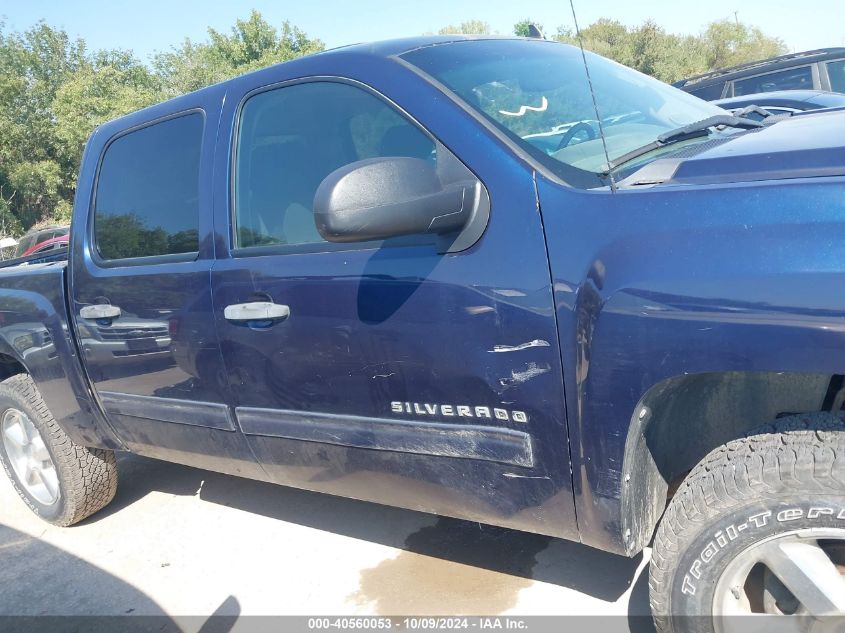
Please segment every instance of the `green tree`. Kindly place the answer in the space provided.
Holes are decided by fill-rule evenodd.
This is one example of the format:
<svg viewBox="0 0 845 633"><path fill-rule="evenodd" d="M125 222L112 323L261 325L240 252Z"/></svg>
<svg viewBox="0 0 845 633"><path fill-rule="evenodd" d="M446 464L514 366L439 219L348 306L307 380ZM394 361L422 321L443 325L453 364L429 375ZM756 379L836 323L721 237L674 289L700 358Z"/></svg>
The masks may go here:
<svg viewBox="0 0 845 633"><path fill-rule="evenodd" d="M168 253L168 234L162 227L148 228L142 219L133 214L97 215L96 222L98 236L97 241L100 247L100 254L107 259L117 259Z"/></svg>
<svg viewBox="0 0 845 633"><path fill-rule="evenodd" d="M533 24L540 32L544 32L542 25L538 22L529 18L520 21L515 24L513 29L514 35L522 37L528 37L531 35L530 30L530 26Z"/></svg>
<svg viewBox="0 0 845 633"><path fill-rule="evenodd" d="M209 38L208 42L196 43L187 39L179 46L168 52L158 54L155 58L153 64L164 85L165 92L170 96L192 91L240 74L323 50L324 46L320 40L309 38L306 33L286 21L277 29L263 19L259 12L253 10L248 20L237 20L229 35L212 29L208 30Z"/></svg>
<svg viewBox="0 0 845 633"><path fill-rule="evenodd" d="M23 32L10 32L0 21L0 236L19 234L38 222L69 223L78 170L84 143L96 125L162 100L245 72L323 49L323 44L285 21L279 30L268 24L256 11L246 20L239 19L229 35L210 29L208 42L194 43L187 39L181 46L155 57L152 69L124 50L88 51L84 42L42 22ZM190 240L190 236L179 236L179 241Z"/></svg>
<svg viewBox="0 0 845 633"><path fill-rule="evenodd" d="M14 236L18 235L22 232L22 228L20 222L16 216L12 213L10 204L2 195L2 191L0 191L0 237Z"/></svg>
<svg viewBox="0 0 845 633"><path fill-rule="evenodd" d="M5 224L15 231L30 226L42 216L51 214L62 200L69 200L72 195L72 178L55 137L56 119L52 103L59 88L85 61L85 46L81 40L72 41L65 32L40 23L23 33L6 33L5 26L0 22L0 186L5 202L4 206L19 222Z"/></svg>
<svg viewBox="0 0 845 633"><path fill-rule="evenodd" d="M787 48L781 39L767 36L758 28L728 20L722 20L710 23L700 38L701 52L703 56L703 65L706 70L731 66L754 60L764 59L786 53Z"/></svg>
<svg viewBox="0 0 845 633"><path fill-rule="evenodd" d="M489 35L492 33L490 24L481 20L469 20L460 23L458 26L452 25L448 25L439 29L438 34L441 35L460 34L467 35Z"/></svg>
<svg viewBox="0 0 845 633"><path fill-rule="evenodd" d="M52 107L56 118L55 133L60 145L63 159L72 168L79 164L84 143L94 128L102 123L163 100L160 80L156 77L141 63L125 51L103 51L70 74L56 92Z"/></svg>
<svg viewBox="0 0 845 633"><path fill-rule="evenodd" d="M602 18L581 31L581 39L586 49L630 66L632 58L632 48L631 35L627 27L618 21ZM567 27L559 27L556 39L563 42L574 45L579 45L579 41L574 32Z"/></svg>
<svg viewBox="0 0 845 633"><path fill-rule="evenodd" d="M684 36L668 33L651 20L635 27L629 27L617 21L603 18L581 30L581 39L585 49L607 57L664 81L671 82L696 74L723 67L782 54L787 49L780 39L766 36L758 28L725 20L711 23L699 36ZM555 40L579 46L578 39L569 27L559 27Z"/></svg>

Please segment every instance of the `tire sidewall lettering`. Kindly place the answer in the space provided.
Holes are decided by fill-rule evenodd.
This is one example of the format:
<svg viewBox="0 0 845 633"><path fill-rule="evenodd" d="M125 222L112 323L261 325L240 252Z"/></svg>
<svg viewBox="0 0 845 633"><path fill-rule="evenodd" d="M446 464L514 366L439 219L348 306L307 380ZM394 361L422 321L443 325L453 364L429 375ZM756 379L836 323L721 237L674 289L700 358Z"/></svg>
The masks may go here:
<svg viewBox="0 0 845 633"><path fill-rule="evenodd" d="M845 530L845 501L827 495L809 496L806 500L793 502L773 500L769 503L757 503L735 511L719 520L708 530L694 537L691 543L685 547L673 585L672 596L672 611L676 613L706 613L711 611L716 582L727 565L740 553L758 541L788 531L805 528L840 528Z"/></svg>

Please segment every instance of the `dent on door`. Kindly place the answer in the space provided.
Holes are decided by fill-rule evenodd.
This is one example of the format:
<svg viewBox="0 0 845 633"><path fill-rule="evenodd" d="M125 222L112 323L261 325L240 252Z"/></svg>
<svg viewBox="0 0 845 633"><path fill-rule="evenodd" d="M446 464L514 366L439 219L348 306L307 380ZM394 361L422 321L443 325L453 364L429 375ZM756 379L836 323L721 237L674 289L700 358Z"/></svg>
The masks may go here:
<svg viewBox="0 0 845 633"><path fill-rule="evenodd" d="M355 275L357 266L395 268L390 255L347 254L345 259L351 276L292 280L264 278L251 260L253 284L292 306L290 318L263 332L230 324L225 330L223 345L239 425L268 474L278 483L559 535L571 526L565 429L560 415L558 354L553 323L537 306L546 292L499 288L470 288L445 281L435 269L422 278L404 281L391 275ZM236 284L214 291L221 302L238 293ZM437 261L410 263L420 273ZM260 268L279 269L268 260Z"/></svg>

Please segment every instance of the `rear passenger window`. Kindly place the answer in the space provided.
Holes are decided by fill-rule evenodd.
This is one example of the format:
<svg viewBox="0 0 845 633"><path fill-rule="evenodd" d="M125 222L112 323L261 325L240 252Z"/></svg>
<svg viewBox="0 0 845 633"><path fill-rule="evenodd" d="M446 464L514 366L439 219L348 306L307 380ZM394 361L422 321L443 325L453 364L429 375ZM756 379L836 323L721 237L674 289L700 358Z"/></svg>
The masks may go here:
<svg viewBox="0 0 845 633"><path fill-rule="evenodd" d="M248 99L242 109L235 167L235 241L237 247L321 244L325 242L317 231L313 216L313 200L319 184L333 171L352 162L375 157L399 156L435 160L435 144L428 136L387 103L364 89L338 82L308 82L262 92Z"/></svg>
<svg viewBox="0 0 845 633"><path fill-rule="evenodd" d="M734 96L738 96L781 90L813 89L812 71L810 66L805 66L743 79L734 82Z"/></svg>
<svg viewBox="0 0 845 633"><path fill-rule="evenodd" d="M102 160L96 187L94 218L94 243L101 258L110 260L198 252L199 209L198 204L199 166L204 118L200 113L192 113L147 126L119 137L108 145Z"/></svg>
<svg viewBox="0 0 845 633"><path fill-rule="evenodd" d="M832 92L836 92L845 93L845 60L838 60L836 61L827 63L827 69Z"/></svg>

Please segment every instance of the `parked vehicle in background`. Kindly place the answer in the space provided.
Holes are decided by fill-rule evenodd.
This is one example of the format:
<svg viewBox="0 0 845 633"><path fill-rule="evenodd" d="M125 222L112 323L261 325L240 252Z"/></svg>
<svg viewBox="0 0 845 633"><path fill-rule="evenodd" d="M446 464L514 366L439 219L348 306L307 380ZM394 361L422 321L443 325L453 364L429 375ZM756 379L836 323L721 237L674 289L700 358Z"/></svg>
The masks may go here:
<svg viewBox="0 0 845 633"><path fill-rule="evenodd" d="M47 246L58 243L50 241L58 238L65 238L64 242L67 244L67 237L69 233L70 227L61 225L55 225L29 231L19 239L15 256L20 257L40 252L42 246Z"/></svg>
<svg viewBox="0 0 845 633"><path fill-rule="evenodd" d="M790 115L805 111L829 108L840 108L845 107L845 93L810 90L784 90L715 100L711 102L736 114L752 106L756 106L772 115ZM752 111L746 111L743 115L758 120L765 118L764 114Z"/></svg>
<svg viewBox="0 0 845 633"><path fill-rule="evenodd" d="M19 494L36 514L57 525L73 525L108 504L116 493L116 449L271 482L569 539L632 557L653 542L649 593L660 633L742 631L749 620L715 617L759 613L780 617L778 631L845 613L845 295L845 112L831 110L758 123L590 53L588 78L581 49L550 41L439 36L346 47L259 70L103 124L87 140L78 183L67 261L0 267L0 460Z"/></svg>
<svg viewBox="0 0 845 633"><path fill-rule="evenodd" d="M675 82L674 86L709 101L729 97L784 90L806 90L810 89L845 93L845 48L827 48L790 54L718 70Z"/></svg>
<svg viewBox="0 0 845 633"><path fill-rule="evenodd" d="M26 257L30 255L45 253L54 250L65 248L67 248L69 243L69 236L66 232L65 234L50 238L34 244L21 255L21 257Z"/></svg>

